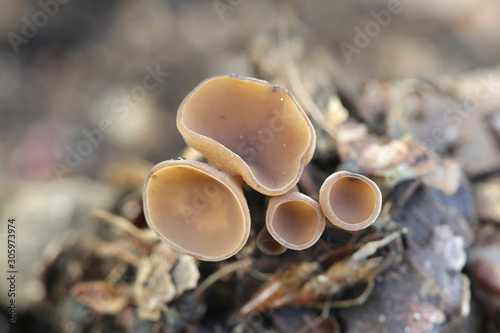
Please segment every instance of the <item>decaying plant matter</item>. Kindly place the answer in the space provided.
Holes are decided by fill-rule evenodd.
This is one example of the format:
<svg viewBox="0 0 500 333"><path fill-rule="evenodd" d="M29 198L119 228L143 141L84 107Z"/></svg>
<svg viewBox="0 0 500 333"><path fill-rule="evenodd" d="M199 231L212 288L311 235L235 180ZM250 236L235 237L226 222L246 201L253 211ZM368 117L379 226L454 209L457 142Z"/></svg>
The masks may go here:
<svg viewBox="0 0 500 333"><path fill-rule="evenodd" d="M139 229L122 217L111 214L105 211L96 211L95 216L110 225L120 238L112 242L94 238L76 237L71 239L50 255L42 275L46 282L47 294L51 301L56 301L69 290L70 295L79 303L88 307L88 316L84 318L63 317L63 327L79 327L79 329L90 327L95 319L105 315L115 315L122 324L129 322L143 322L152 325L160 320L162 313L175 314L176 310L169 307L169 303L180 297L188 290L194 289L198 284L199 274L196 262L192 257L177 253L168 245L158 241L157 237L147 229ZM54 276L58 269L67 265L73 269L62 276ZM67 285L60 285L58 279Z"/></svg>
<svg viewBox="0 0 500 333"><path fill-rule="evenodd" d="M392 261L391 256L379 256L371 257L379 248L386 245L399 236L402 232L396 232L380 240L368 242L367 244L339 248L321 261L313 261L296 264L286 269L279 269L255 295L252 299L241 308L240 314L244 316L281 307L285 305L308 305L327 300L344 289L366 283L371 284L376 276L389 267Z"/></svg>
<svg viewBox="0 0 500 333"><path fill-rule="evenodd" d="M123 178L146 180L142 191L136 188L124 197L128 207L94 214L105 225L102 237L75 235L45 259L43 273L47 303L54 304L65 325L89 331L158 332L368 332L497 332L500 303L500 234L498 129L486 121L498 116L496 103L469 115L470 123L443 129L445 134L433 143L429 129L438 128L450 105L466 97L477 74L461 77L456 87L445 78L436 78L431 82L416 79L387 82L359 80L347 74L327 52L289 34L286 27L280 27L278 35L259 35L250 51L256 76L291 89L293 93L262 80L237 76L218 76L203 81L185 97L178 110L177 125L185 141L202 155L187 153L182 158L159 163L146 175ZM66 293L71 295L70 306L83 308L94 317L76 318L64 311Z"/></svg>

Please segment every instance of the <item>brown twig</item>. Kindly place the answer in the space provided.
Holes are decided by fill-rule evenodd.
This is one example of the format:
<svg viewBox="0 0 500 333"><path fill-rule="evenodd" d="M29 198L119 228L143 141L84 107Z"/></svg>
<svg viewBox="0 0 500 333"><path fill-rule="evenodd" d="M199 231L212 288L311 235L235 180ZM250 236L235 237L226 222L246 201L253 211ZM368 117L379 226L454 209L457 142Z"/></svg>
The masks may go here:
<svg viewBox="0 0 500 333"><path fill-rule="evenodd" d="M253 262L253 258L247 258L224 266L209 276L201 283L198 286L192 294L199 298L204 292L207 288L217 281L223 277L236 271L242 269L246 269L250 267Z"/></svg>

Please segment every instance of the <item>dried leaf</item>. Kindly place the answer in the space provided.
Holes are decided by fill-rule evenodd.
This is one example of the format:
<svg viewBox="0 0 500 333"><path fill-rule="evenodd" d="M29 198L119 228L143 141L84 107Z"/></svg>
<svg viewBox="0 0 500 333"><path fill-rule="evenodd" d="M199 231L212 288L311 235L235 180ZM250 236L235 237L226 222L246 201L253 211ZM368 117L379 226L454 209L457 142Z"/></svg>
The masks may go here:
<svg viewBox="0 0 500 333"><path fill-rule="evenodd" d="M293 265L286 270L280 269L260 289L252 299L241 308L240 315L246 315L291 304L304 305L322 301L346 288L355 286L370 281L389 266L392 260L390 258L376 257L367 259L375 253L377 249L386 245L400 235L404 231L398 231L380 240L370 242L358 248L355 252L348 256L341 248L332 255L337 256L339 252L345 257L335 262L324 271L318 262L304 262ZM353 250L353 246L347 245L349 252Z"/></svg>
<svg viewBox="0 0 500 333"><path fill-rule="evenodd" d="M315 302L322 301L346 288L351 287L368 282L381 272L388 267L391 261L385 258L380 257L376 257L359 262L352 260L346 260L336 263L323 274L314 275L297 293L290 295L286 295L284 299L289 303L305 305Z"/></svg>
<svg viewBox="0 0 500 333"><path fill-rule="evenodd" d="M500 224L500 178L492 178L487 181L483 182L477 184L475 190L475 196L476 202L478 209L478 214L479 218L486 220L492 221Z"/></svg>
<svg viewBox="0 0 500 333"><path fill-rule="evenodd" d="M454 236L450 227L446 225L435 227L431 241L429 245L418 251L409 251L408 258L411 263L414 267L426 280L425 286L421 288L421 296L430 298L436 296L440 299L439 304L445 313L450 314L457 314L463 317L467 316L469 312L468 304L470 300L470 295L468 279L460 273L465 264L466 258L463 239L459 236Z"/></svg>
<svg viewBox="0 0 500 333"><path fill-rule="evenodd" d="M445 323L446 319L459 320L468 315L470 300L469 281L466 276L460 273L465 262L465 253L463 239L459 236L454 235L451 228L446 225L436 227L429 240L422 248L409 248L405 255L406 259L394 266L376 279L377 284L371 296L362 307L354 307L340 310L341 316L345 322L349 323L346 332L417 332L428 332L441 331L438 326ZM410 237L411 229L406 236Z"/></svg>
<svg viewBox="0 0 500 333"><path fill-rule="evenodd" d="M170 274L170 270L173 265L171 258L154 252L149 258L144 258L138 270L136 280L134 284L133 291L135 301L138 306L138 315L140 319L159 320L161 314L161 310L165 309L165 304L173 300L176 294L176 290Z"/></svg>
<svg viewBox="0 0 500 333"><path fill-rule="evenodd" d="M320 265L316 262L305 262L303 263L295 264L285 270L279 268L265 285L258 291L254 297L241 308L240 313L243 316L262 311L279 307L289 303L289 299L288 298L290 294L297 291L314 274L320 272Z"/></svg>
<svg viewBox="0 0 500 333"><path fill-rule="evenodd" d="M500 309L500 231L493 225L486 225L479 230L475 245L469 251L467 264L471 272L472 281L476 288L474 289L478 298Z"/></svg>
<svg viewBox="0 0 500 333"><path fill-rule="evenodd" d="M71 294L80 302L88 306L99 313L106 314L116 314L122 311L128 303L130 289L128 285L122 285L116 286L104 281L97 281L93 282L80 282L71 289Z"/></svg>
<svg viewBox="0 0 500 333"><path fill-rule="evenodd" d="M91 243L94 251L100 258L105 259L118 259L133 266L138 267L140 264L140 259L141 257L130 248L129 244L117 242L105 242L96 240Z"/></svg>
<svg viewBox="0 0 500 333"><path fill-rule="evenodd" d="M495 171L500 169L500 148L495 137L490 131L485 120L481 118L479 112L470 112L471 116L467 118L467 125L463 127L460 139L459 146L456 151L457 159L463 167L469 176L474 177L487 173Z"/></svg>
<svg viewBox="0 0 500 333"><path fill-rule="evenodd" d="M288 333L298 333L313 332L320 333L324 332L331 333L340 333L340 326L333 317L326 317L322 314L319 314L315 311L311 309L303 307L283 307L272 312L271 317L274 323L279 330L279 332ZM252 327L257 330L259 327Z"/></svg>
<svg viewBox="0 0 500 333"><path fill-rule="evenodd" d="M197 286L200 275L196 264L196 260L192 257L180 254L177 263L171 273L174 283L176 290L176 298L182 294L187 290L193 289Z"/></svg>
<svg viewBox="0 0 500 333"><path fill-rule="evenodd" d="M445 195L450 196L457 192L459 188L462 174L462 170L459 164L452 160L444 160L440 163L435 165L432 171L422 176L422 182L428 186L432 187L439 190L445 194Z"/></svg>
<svg viewBox="0 0 500 333"><path fill-rule="evenodd" d="M398 303L389 309L381 308L377 310L378 315L375 317L376 321L372 321L371 310L365 307L365 312L356 311L357 316L353 316L352 320L349 320L349 325L345 332L348 333L369 333L392 332L401 332L424 333L431 332L437 326L445 322L446 317L442 311L437 307L427 304L420 304L409 299L401 298L393 298ZM389 293L385 298L392 299Z"/></svg>
<svg viewBox="0 0 500 333"><path fill-rule="evenodd" d="M389 195L387 201L391 204L390 214L398 227L404 227L408 229L408 233L406 237L410 246L419 248L424 246L430 241L434 228L440 225L447 225L452 229L453 234L463 238L465 246L471 245L473 238L472 227L476 226L475 214L475 210L469 193L465 183L461 183L459 190L451 196L446 196L441 192L418 182L404 182L394 188Z"/></svg>

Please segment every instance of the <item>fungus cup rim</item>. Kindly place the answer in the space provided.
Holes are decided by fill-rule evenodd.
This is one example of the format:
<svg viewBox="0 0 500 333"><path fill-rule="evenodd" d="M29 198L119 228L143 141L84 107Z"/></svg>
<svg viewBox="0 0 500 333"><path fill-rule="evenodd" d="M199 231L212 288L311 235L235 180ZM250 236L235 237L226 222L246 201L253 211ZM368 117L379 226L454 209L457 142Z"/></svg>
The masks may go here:
<svg viewBox="0 0 500 333"><path fill-rule="evenodd" d="M280 244L288 249L297 250L304 250L314 245L320 238L325 228L325 216L318 202L303 193L297 192L289 192L281 196L270 198L266 216L266 227L270 235ZM272 221L275 213L280 206L287 203L293 202L296 201L300 201L305 202L311 206L316 211L317 217L317 228L313 238L303 244L296 245L287 241L275 231Z"/></svg>
<svg viewBox="0 0 500 333"><path fill-rule="evenodd" d="M160 239L170 245L177 251L203 261L222 261L236 254L246 243L249 237L251 225L251 221L249 209L241 187L238 183L227 174L207 164L201 162L179 159L181 160L168 160L158 163L152 168L145 181L143 189L143 205L144 215L148 225L156 234ZM190 168L202 173L212 178L217 182L221 184L232 193L238 203L242 216L242 222L244 226L243 235L237 246L231 252L218 256L206 256L199 253L184 249L179 245L162 234L151 218L150 213L148 193L148 186L153 175L160 170L171 167L176 167L178 166Z"/></svg>
<svg viewBox="0 0 500 333"><path fill-rule="evenodd" d="M195 140L205 142L203 145L207 150L219 147L221 157L213 160L207 157L210 163L218 164L241 176L246 183L255 190L265 195L274 196L283 195L293 188L298 182L303 172L305 167L312 160L316 145L316 135L315 130L309 118L292 94L287 89L273 85L267 81L250 77L233 74L214 76L204 80L195 87L183 100L178 109L176 120L177 127L186 142ZM286 94L291 100L297 111L304 121L309 130L310 136L310 140L308 145L301 153L296 174L294 178L287 184L279 188L274 188L263 185L257 178L248 165L240 156L219 142L207 136L197 133L185 125L183 118L183 111L186 104L190 98L194 95L207 83L222 78L227 78L256 83L270 87L273 91L278 90ZM236 160L236 162L226 162L232 159Z"/></svg>
<svg viewBox="0 0 500 333"><path fill-rule="evenodd" d="M375 222L380 214L382 206L382 195L379 188L374 181L363 175L347 171L337 171L326 178L320 189L319 196L319 203L327 219L334 225L348 231L358 231L366 228ZM356 223L349 223L345 222L338 217L333 210L330 203L330 198L332 187L335 182L344 177L349 177L361 180L371 187L375 195L375 201L373 211L368 218L363 221Z"/></svg>

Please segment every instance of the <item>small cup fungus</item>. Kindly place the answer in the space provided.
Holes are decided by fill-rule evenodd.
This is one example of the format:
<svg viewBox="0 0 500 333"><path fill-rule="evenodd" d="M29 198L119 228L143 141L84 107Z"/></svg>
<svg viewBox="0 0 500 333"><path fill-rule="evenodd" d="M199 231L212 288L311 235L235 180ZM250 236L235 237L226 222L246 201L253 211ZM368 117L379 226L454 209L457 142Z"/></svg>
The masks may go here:
<svg viewBox="0 0 500 333"><path fill-rule="evenodd" d="M325 227L325 217L318 203L309 197L299 192L289 192L287 193L270 199L266 216L266 225L268 230L271 235L277 242L286 247L295 250L303 250L315 244L321 235Z"/></svg>
<svg viewBox="0 0 500 333"><path fill-rule="evenodd" d="M276 241L270 234L265 226L259 233L256 240L256 244L259 249L264 253L268 255L277 255L281 254L286 251L286 247Z"/></svg>
<svg viewBox="0 0 500 333"><path fill-rule="evenodd" d="M319 195L319 201L325 215L336 226L346 230L354 231L363 229L374 223L381 211L382 197L380 190L376 184L368 178L362 175L345 171L340 171L334 173L327 178L321 187Z"/></svg>
<svg viewBox="0 0 500 333"><path fill-rule="evenodd" d="M282 88L274 86L265 81L252 78L233 76L218 76L202 82L185 98L179 108L177 118L177 127L187 143L199 151L212 163L220 165L232 173L240 175L247 184L261 193L273 196L285 193L295 186L303 171L304 166L311 160L316 144L315 133L311 123L292 95Z"/></svg>
<svg viewBox="0 0 500 333"><path fill-rule="evenodd" d="M150 227L157 233L159 237L179 251L205 261L216 261L225 259L237 253L247 241L250 229L250 215L246 200L240 186L226 174L208 165L198 162L183 160L169 160L160 163L153 167L146 181L143 194L144 208L145 217Z"/></svg>

